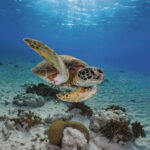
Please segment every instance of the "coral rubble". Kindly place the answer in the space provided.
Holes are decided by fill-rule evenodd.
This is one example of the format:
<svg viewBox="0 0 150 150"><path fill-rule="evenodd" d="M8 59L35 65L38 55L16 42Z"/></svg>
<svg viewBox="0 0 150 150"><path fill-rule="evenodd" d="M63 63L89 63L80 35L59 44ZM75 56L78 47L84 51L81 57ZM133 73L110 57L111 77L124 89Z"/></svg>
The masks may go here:
<svg viewBox="0 0 150 150"><path fill-rule="evenodd" d="M9 117L5 115L0 115L0 121L3 121L7 119Z"/></svg>
<svg viewBox="0 0 150 150"><path fill-rule="evenodd" d="M41 118L33 113L33 112L30 111L26 112L24 110L18 109L17 113L17 117L9 118L9 120L14 122L16 126L17 125L20 125L22 128L29 129L33 126L37 125L42 123L42 118Z"/></svg>
<svg viewBox="0 0 150 150"><path fill-rule="evenodd" d="M2 116L2 120L4 120L4 123L0 132L3 141L7 143L11 142L15 145L15 141L10 140L17 134L17 139L19 134L24 136L25 131L31 131L25 134L31 133L30 139L26 139L31 145L27 148L32 149L37 149L64 150L100 150L105 149L110 150L119 149L117 150L125 149L128 144L125 144L128 142L133 146L132 142L129 142L139 137L139 136L144 137L146 136L145 132L142 125L138 122L130 123L130 120L125 111L117 107L117 109L104 109L99 112L91 117L89 126L90 130L87 129L82 123L74 121L69 121L73 116L69 114L58 114L52 115L45 119L41 118L30 111L25 111L20 109L11 113L17 117ZM25 146L25 142L20 141L18 140L17 143L21 144L18 148ZM47 124L51 124L49 128L47 129ZM129 150L133 149L131 146ZM109 108L115 108L110 106ZM60 120L55 121L59 118Z"/></svg>
<svg viewBox="0 0 150 150"><path fill-rule="evenodd" d="M58 120L61 120L66 121L71 120L74 116L75 115L64 113L66 114L55 114L51 116L52 115L48 115L44 120L45 123L49 124L54 122Z"/></svg>
<svg viewBox="0 0 150 150"><path fill-rule="evenodd" d="M141 126L140 122L133 122L132 125L132 130L135 137L138 138L139 136L144 137L146 137L146 135L142 125Z"/></svg>
<svg viewBox="0 0 150 150"><path fill-rule="evenodd" d="M117 143L125 143L139 137L141 135L142 137L146 137L145 132L143 128L143 126L141 126L139 122L132 123L132 128L129 126L131 125L130 120L125 112L127 110L119 106L113 105L103 110L102 110L97 114L92 117L90 121L90 128L93 132L98 133L100 133L105 137L111 141Z"/></svg>
<svg viewBox="0 0 150 150"><path fill-rule="evenodd" d="M43 106L45 102L44 98L41 96L39 96L35 94L29 94L23 93L25 94L22 94L15 96L13 100L13 104L16 104L18 106L23 106L38 107Z"/></svg>
<svg viewBox="0 0 150 150"><path fill-rule="evenodd" d="M120 110L114 110L111 109L107 110L102 110L97 113L97 114L92 117L90 121L90 125L89 127L92 131L97 132L99 131L102 126L106 125L107 122L111 120L115 120L123 122L125 122L129 123L130 121L129 117L122 111Z"/></svg>

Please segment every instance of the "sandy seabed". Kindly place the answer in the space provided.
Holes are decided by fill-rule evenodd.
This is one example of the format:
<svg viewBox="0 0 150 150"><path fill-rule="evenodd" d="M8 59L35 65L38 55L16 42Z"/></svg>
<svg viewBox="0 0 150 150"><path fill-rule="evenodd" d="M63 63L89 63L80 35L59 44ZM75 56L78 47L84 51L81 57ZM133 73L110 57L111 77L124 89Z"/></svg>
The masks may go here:
<svg viewBox="0 0 150 150"><path fill-rule="evenodd" d="M128 115L132 121L140 121L144 128L146 132L146 137L137 139L134 143L129 143L123 147L117 146L111 143L106 150L119 150L123 149L132 150L150 150L150 110L150 75L141 73L135 73L108 66L103 66L104 70L105 70L107 82L99 86L99 90L97 94L93 97L85 102L86 105L90 106L95 114L102 109L114 104L126 108ZM54 99L47 100L43 106L35 108L27 107L19 107L13 104L12 105L13 98L17 95L25 92L24 84L36 84L41 83L48 84L30 72L31 68L37 64L37 61L30 60L26 61L10 60L0 60L3 62L0 66L0 117L4 116L14 116L14 112L20 108L26 110L30 110L34 112L41 117L45 118L50 115L52 116L55 114L66 114L67 106L65 102L60 102L56 103ZM5 124L2 118L0 121L0 150L26 150L30 149L43 150L48 147L49 141L41 142L40 139L45 138L45 131L49 126L38 125L31 128L30 131L21 130L21 131L10 129L10 134L7 140L3 137L2 130L6 130L3 132L9 132L5 128ZM88 127L89 123L88 117L82 116L75 112L76 114L72 119L72 120L81 122ZM40 135L39 140L33 140L39 133ZM106 143L106 139L101 139L102 143ZM73 111L69 113L74 113ZM103 149L101 147L99 150Z"/></svg>

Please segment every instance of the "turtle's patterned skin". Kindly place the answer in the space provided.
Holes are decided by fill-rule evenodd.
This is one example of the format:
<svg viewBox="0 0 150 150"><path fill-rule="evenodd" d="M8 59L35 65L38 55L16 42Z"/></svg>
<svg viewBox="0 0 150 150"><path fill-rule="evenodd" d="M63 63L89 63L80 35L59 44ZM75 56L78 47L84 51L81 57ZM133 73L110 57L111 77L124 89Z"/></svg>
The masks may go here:
<svg viewBox="0 0 150 150"><path fill-rule="evenodd" d="M39 41L32 39L28 38L23 40L33 49L40 54L40 56L45 59L34 68L31 71L46 81L53 85L67 88L71 87L72 88L77 88L76 90L72 92L62 93L57 94L58 98L64 101L73 102L80 102L85 100L91 97L96 93L98 88L97 84L101 83L104 79L104 72L103 70L96 67L89 67L88 64L81 60L71 56L65 55L59 55L52 49L46 45Z"/></svg>

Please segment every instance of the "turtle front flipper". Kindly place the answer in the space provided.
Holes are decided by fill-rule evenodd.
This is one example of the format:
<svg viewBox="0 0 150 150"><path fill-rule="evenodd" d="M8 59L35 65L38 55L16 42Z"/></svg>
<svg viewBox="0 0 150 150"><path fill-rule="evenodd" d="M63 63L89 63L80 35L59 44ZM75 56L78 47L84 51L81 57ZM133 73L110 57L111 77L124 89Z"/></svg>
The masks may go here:
<svg viewBox="0 0 150 150"><path fill-rule="evenodd" d="M58 71L58 73L54 80L54 84L57 85L58 85L67 81L69 77L69 74L67 69L62 60L56 52L52 49L43 43L39 41L33 39L27 38L24 39L24 40L29 47L30 47L38 53L39 53L41 57L45 59L46 61Z"/></svg>
<svg viewBox="0 0 150 150"><path fill-rule="evenodd" d="M81 87L76 90L72 92L61 93L57 94L57 97L63 101L72 102L80 102L86 100L91 97L95 95L98 89L98 87L96 84L95 86L89 87Z"/></svg>

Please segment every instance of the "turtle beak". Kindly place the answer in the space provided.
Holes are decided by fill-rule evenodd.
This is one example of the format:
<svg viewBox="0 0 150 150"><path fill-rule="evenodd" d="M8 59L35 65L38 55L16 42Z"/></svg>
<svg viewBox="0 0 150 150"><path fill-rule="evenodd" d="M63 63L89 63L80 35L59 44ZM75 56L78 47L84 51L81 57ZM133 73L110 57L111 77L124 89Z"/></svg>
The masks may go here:
<svg viewBox="0 0 150 150"><path fill-rule="evenodd" d="M100 78L103 82L104 78L104 73L100 74Z"/></svg>
<svg viewBox="0 0 150 150"><path fill-rule="evenodd" d="M104 81L104 76L105 76L104 72L102 73L100 73L97 78L99 81L100 79L100 82Z"/></svg>

